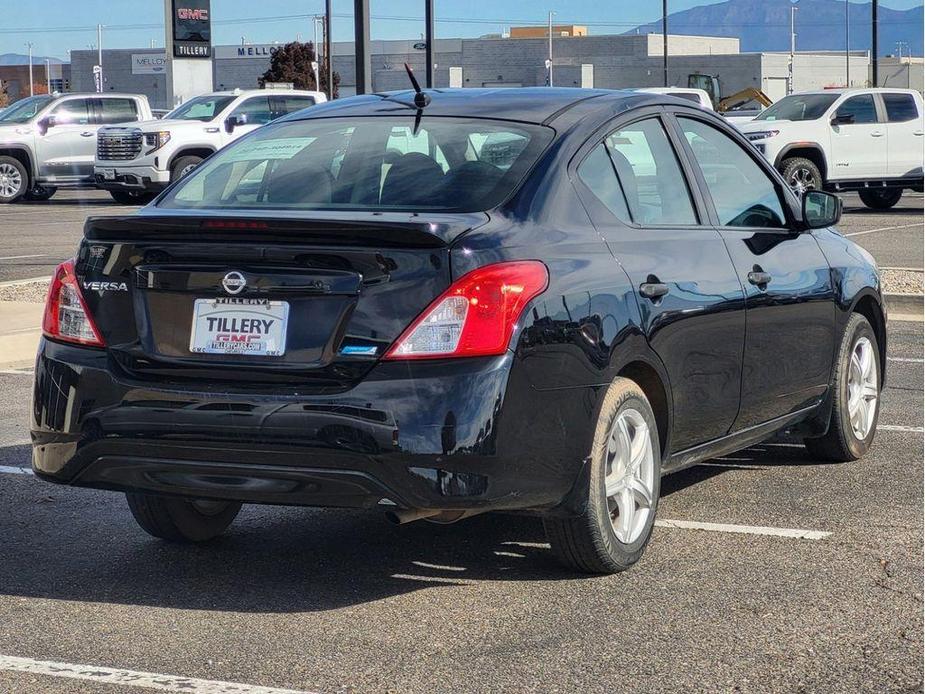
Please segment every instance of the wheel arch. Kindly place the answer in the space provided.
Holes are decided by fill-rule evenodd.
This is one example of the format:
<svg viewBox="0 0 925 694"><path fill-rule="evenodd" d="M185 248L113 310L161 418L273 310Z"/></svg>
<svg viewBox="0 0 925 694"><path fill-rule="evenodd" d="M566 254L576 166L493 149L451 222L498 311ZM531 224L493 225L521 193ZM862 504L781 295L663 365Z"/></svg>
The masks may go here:
<svg viewBox="0 0 925 694"><path fill-rule="evenodd" d="M663 460L667 457L669 450L671 423L671 406L670 391L667 385L667 375L648 360L636 359L620 367L617 377L623 377L633 381L642 389L647 398L655 416L662 455Z"/></svg>
<svg viewBox="0 0 925 694"><path fill-rule="evenodd" d="M186 146L174 153L171 157L168 163L167 169L171 170L178 159L185 156L198 156L204 159L212 155L216 151L214 148L207 146Z"/></svg>
<svg viewBox="0 0 925 694"><path fill-rule="evenodd" d="M786 159L796 157L802 157L808 159L814 163L819 169L824 183L827 179L827 162L823 148L818 143L808 142L792 143L784 147L778 154L775 160L775 168L781 172L783 163Z"/></svg>
<svg viewBox="0 0 925 694"><path fill-rule="evenodd" d="M881 387L886 384L887 361L887 340L886 317L878 296L873 289L868 288L858 293L853 299L849 313L857 313L864 316L870 324L877 339L880 367Z"/></svg>
<svg viewBox="0 0 925 694"><path fill-rule="evenodd" d="M34 166L32 155L28 148L24 147L3 145L5 146L0 146L0 156L8 156L16 159L22 163L26 168L29 179L29 189L36 179L37 172Z"/></svg>

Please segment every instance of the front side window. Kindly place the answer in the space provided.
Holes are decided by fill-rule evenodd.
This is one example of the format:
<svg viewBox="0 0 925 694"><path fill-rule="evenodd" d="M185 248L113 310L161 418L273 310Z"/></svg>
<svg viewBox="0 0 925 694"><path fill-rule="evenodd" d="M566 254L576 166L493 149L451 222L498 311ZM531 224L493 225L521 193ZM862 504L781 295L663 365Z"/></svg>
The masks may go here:
<svg viewBox="0 0 925 694"><path fill-rule="evenodd" d="M412 116L322 118L274 123L221 150L184 179L157 204L162 207L181 209L296 209L467 212L491 209L507 199L551 140L553 131L543 126L475 119L428 117L417 120ZM484 151L492 142L503 144L500 155Z"/></svg>
<svg viewBox="0 0 925 694"><path fill-rule="evenodd" d="M57 125L86 125L91 122L89 108L89 103L87 99L71 99L61 103L54 108L50 115L54 116Z"/></svg>
<svg viewBox="0 0 925 694"><path fill-rule="evenodd" d="M248 98L236 107L231 114L232 117L239 116L245 116L247 124L255 124L262 125L268 123L272 120L269 102L269 98L265 96Z"/></svg>
<svg viewBox="0 0 925 694"><path fill-rule="evenodd" d="M218 115L233 101L234 97L230 96L200 96L187 101L166 115L164 120L196 120L206 122L213 120Z"/></svg>
<svg viewBox="0 0 925 694"><path fill-rule="evenodd" d="M866 94L852 97L848 99L837 108L836 115L837 118L850 118L849 124L863 124L878 123L877 113L873 95Z"/></svg>
<svg viewBox="0 0 925 694"><path fill-rule="evenodd" d="M758 115L755 120L762 121L797 121L814 120L822 117L838 98L837 92L829 94L801 94L786 96L778 101Z"/></svg>
<svg viewBox="0 0 925 694"><path fill-rule="evenodd" d="M47 95L41 95L22 99L16 102L0 114L0 123L19 124L28 122L33 118L55 98Z"/></svg>
<svg viewBox="0 0 925 694"><path fill-rule="evenodd" d="M889 122L906 122L917 119L919 115L915 99L911 94L901 93L884 93L882 96L886 109Z"/></svg>
<svg viewBox="0 0 925 694"><path fill-rule="evenodd" d="M631 220L639 225L683 225L696 224L697 220L690 194L677 158L663 127L657 118L649 118L624 127L609 134L604 143L611 159L626 201Z"/></svg>
<svg viewBox="0 0 925 694"><path fill-rule="evenodd" d="M129 122L138 120L136 103L133 99L121 98L103 98L101 101L101 124L113 124Z"/></svg>
<svg viewBox="0 0 925 694"><path fill-rule="evenodd" d="M731 138L719 130L698 120L680 117L679 121L705 179L721 225L732 227L757 227L784 228L786 218L777 189L773 181L757 163Z"/></svg>

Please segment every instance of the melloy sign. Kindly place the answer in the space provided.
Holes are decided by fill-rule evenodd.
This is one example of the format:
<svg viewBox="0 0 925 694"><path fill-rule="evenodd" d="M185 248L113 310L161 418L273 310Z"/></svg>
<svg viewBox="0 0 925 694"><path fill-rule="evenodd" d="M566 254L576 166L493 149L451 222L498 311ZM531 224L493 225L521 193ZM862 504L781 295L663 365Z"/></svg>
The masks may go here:
<svg viewBox="0 0 925 694"><path fill-rule="evenodd" d="M161 74L166 73L168 64L168 57L160 52L155 54L132 54L132 74Z"/></svg>
<svg viewBox="0 0 925 694"><path fill-rule="evenodd" d="M267 59L277 52L280 46L273 44L262 44L260 45L220 46L214 47L214 55L215 59Z"/></svg>

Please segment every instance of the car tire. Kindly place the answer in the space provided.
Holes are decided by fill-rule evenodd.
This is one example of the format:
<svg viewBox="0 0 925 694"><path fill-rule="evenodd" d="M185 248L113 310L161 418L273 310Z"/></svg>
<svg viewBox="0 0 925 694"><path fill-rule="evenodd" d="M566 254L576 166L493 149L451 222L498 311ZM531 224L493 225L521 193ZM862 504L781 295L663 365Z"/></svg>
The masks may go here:
<svg viewBox="0 0 925 694"><path fill-rule="evenodd" d="M46 201L51 199L56 193L58 189L57 187L43 186L34 186L32 189L25 193L23 199L29 201Z"/></svg>
<svg viewBox="0 0 925 694"><path fill-rule="evenodd" d="M170 183L178 181L190 172L203 161L203 158L195 155L180 156L171 167Z"/></svg>
<svg viewBox="0 0 925 694"><path fill-rule="evenodd" d="M155 537L173 542L190 543L203 542L213 539L226 530L240 511L241 503L228 501L208 500L194 500L156 495L149 495L130 492L126 494L129 507L137 523L149 534Z"/></svg>
<svg viewBox="0 0 925 694"><path fill-rule="evenodd" d="M854 312L849 320L838 353L833 385L833 404L828 431L823 437L804 440L805 446L814 457L827 461L846 462L856 460L864 455L871 446L876 430L880 407L881 368L879 346L876 336L867 318Z"/></svg>
<svg viewBox="0 0 925 694"><path fill-rule="evenodd" d="M127 205L143 205L153 200L156 195L145 191L114 191L109 191L114 201L120 204Z"/></svg>
<svg viewBox="0 0 925 694"><path fill-rule="evenodd" d="M863 204L867 207L872 209L883 210L892 208L898 203L901 198L903 193L902 189L897 188L895 189L873 190L860 190L858 194Z"/></svg>
<svg viewBox="0 0 925 694"><path fill-rule="evenodd" d="M9 204L14 202L28 192L30 181L29 172L24 164L15 158L7 156L0 156L0 204Z"/></svg>
<svg viewBox="0 0 925 694"><path fill-rule="evenodd" d="M801 157L793 157L782 160L780 171L783 178L794 192L800 195L811 189L821 189L823 185L822 175L817 165L809 159Z"/></svg>
<svg viewBox="0 0 925 694"><path fill-rule="evenodd" d="M547 537L558 560L568 567L584 573L609 574L627 570L641 558L651 535L660 491L661 455L656 419L645 394L635 382L625 378L616 378L605 394L595 430L587 475L579 482L583 513L569 518L545 517L543 522Z"/></svg>

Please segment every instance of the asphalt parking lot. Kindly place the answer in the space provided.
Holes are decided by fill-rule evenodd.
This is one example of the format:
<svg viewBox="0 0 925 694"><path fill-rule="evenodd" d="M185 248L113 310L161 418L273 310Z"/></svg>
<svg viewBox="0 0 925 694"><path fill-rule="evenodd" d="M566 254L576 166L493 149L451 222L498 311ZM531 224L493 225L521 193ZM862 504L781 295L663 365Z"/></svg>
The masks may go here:
<svg viewBox="0 0 925 694"><path fill-rule="evenodd" d="M51 486L19 471L29 465L27 409L32 385L29 371L0 373L0 692L146 692L111 682L156 682L183 692L183 677L215 681L215 692L270 693L256 686L312 692L698 692L906 692L922 690L923 612L923 329L921 321L890 323L888 374L876 443L866 459L847 465L822 464L793 442L775 441L679 473L663 481L659 524L643 561L624 575L588 578L564 572L552 560L538 520L491 514L444 527L420 522L395 528L379 514L252 506L245 509L227 534L206 547L177 547L153 540L136 527L120 494ZM44 276L74 250L85 215L125 213L101 194L62 193L49 204L0 206L0 281ZM906 197L894 211L873 214L849 197L841 228L873 253L881 266L922 268L922 195ZM3 668L4 658L53 662L31 673ZM64 679L45 674L75 665L87 679Z"/></svg>

